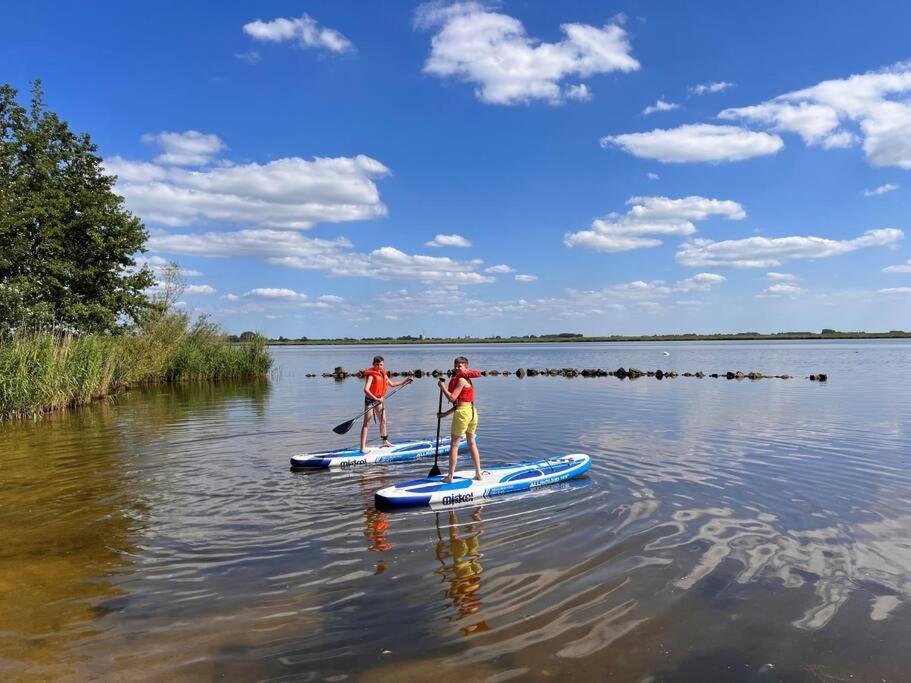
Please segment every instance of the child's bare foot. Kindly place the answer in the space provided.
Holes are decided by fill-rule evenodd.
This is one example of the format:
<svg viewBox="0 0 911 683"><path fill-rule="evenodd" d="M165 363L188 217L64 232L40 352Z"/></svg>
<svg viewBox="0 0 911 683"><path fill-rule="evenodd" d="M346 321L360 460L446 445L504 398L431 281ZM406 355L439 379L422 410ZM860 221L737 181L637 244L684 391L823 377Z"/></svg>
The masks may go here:
<svg viewBox="0 0 911 683"><path fill-rule="evenodd" d="M474 479L478 481L482 481L483 479L483 477L481 473L479 472L475 475Z"/></svg>
<svg viewBox="0 0 911 683"><path fill-rule="evenodd" d="M453 479L452 475L447 475L443 477L442 482L445 483L452 483Z"/></svg>

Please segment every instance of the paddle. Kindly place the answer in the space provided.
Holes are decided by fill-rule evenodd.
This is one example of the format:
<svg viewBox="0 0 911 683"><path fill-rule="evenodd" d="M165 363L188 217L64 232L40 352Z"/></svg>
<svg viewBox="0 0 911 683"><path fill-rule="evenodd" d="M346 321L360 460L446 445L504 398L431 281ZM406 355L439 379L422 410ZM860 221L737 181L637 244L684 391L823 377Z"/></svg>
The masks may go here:
<svg viewBox="0 0 911 683"><path fill-rule="evenodd" d="M342 423L334 427L332 431L340 435L346 434L352 427L355 421L362 417L376 406L371 406L360 414L348 421ZM398 387L389 393L384 399L385 401L406 386L412 383L412 379L409 377L405 384Z"/></svg>
<svg viewBox="0 0 911 683"><path fill-rule="evenodd" d="M434 464L427 477L439 476L442 473L438 465L439 446L440 438L440 427L442 418L439 415L442 411L443 392L441 387L439 394L438 411L438 418L435 449L435 457Z"/></svg>

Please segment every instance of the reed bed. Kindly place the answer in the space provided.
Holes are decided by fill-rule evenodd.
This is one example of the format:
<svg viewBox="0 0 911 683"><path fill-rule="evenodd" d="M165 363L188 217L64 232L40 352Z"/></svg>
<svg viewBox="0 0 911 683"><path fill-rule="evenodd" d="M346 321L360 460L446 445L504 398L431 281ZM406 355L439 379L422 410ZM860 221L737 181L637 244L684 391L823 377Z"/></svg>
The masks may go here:
<svg viewBox="0 0 911 683"><path fill-rule="evenodd" d="M54 330L20 331L0 336L0 419L31 417L46 412L82 405L144 383L241 379L266 375L272 362L262 337L242 344L230 344L219 328L203 318L191 322L187 314L170 312L149 320L133 331L118 335L80 335Z"/></svg>

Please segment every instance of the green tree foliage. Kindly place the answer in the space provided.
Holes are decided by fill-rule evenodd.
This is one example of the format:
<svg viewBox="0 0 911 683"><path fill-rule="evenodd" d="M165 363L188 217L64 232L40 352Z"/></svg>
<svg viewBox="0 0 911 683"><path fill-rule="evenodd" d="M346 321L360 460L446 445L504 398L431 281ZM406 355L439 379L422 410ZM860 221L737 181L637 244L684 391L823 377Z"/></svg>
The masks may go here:
<svg viewBox="0 0 911 683"><path fill-rule="evenodd" d="M57 115L46 109L40 84L35 82L28 111L17 102L17 91L9 85L0 86L0 329L53 325L80 332L110 332L139 319L151 304L143 291L155 282L149 268L136 269L133 255L144 250L147 232L141 221L124 208L123 199L112 191L116 177L106 174L96 148L88 134L75 135Z"/></svg>

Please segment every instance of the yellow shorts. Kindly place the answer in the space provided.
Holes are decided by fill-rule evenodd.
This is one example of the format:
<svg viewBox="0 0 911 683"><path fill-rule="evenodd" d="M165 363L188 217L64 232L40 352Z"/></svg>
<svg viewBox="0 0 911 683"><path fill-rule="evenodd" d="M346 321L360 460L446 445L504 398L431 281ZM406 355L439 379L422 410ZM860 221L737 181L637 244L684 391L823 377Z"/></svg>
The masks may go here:
<svg viewBox="0 0 911 683"><path fill-rule="evenodd" d="M475 434L478 422L478 413L473 405L463 405L457 407L453 414L451 431L451 435L460 437L468 433Z"/></svg>

